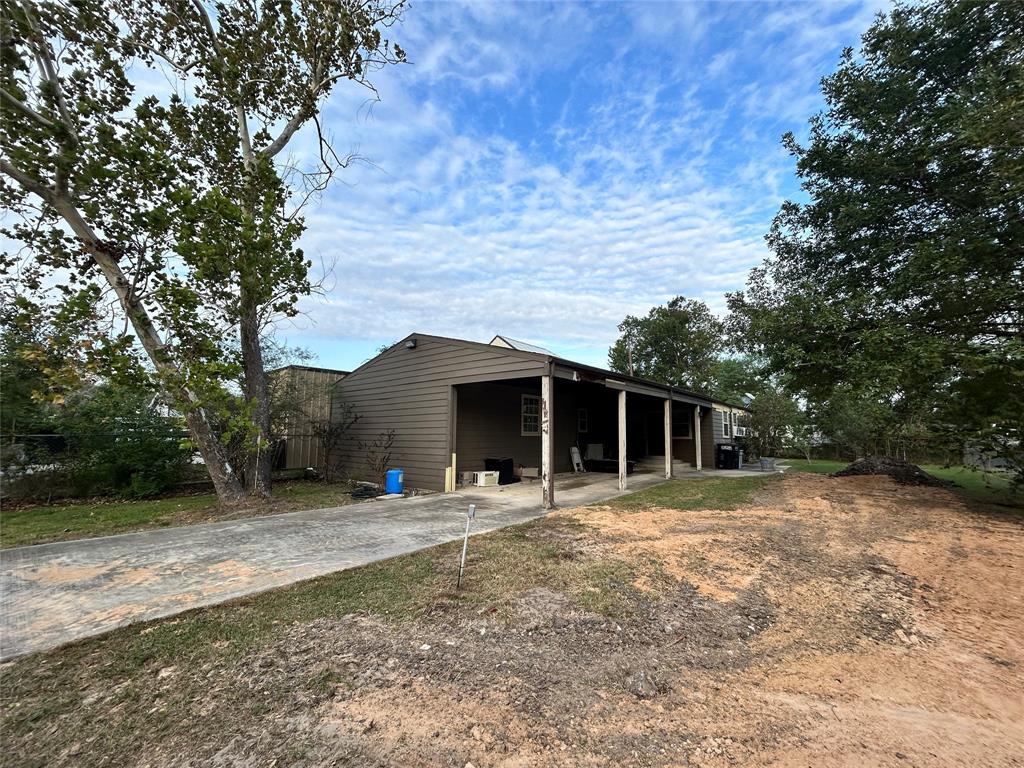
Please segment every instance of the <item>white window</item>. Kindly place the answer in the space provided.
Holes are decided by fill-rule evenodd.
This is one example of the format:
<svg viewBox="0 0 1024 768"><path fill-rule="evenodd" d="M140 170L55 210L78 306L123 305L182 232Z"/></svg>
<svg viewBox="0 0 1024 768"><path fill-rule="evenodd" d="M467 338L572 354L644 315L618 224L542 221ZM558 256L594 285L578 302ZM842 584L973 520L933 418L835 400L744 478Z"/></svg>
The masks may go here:
<svg viewBox="0 0 1024 768"><path fill-rule="evenodd" d="M721 412L722 417L723 437L727 438L731 438L731 420L732 414L724 411Z"/></svg>
<svg viewBox="0 0 1024 768"><path fill-rule="evenodd" d="M541 422L540 415L541 411L540 404L541 400L539 396L526 394L523 394L521 408L521 436L536 436L540 435Z"/></svg>
<svg viewBox="0 0 1024 768"><path fill-rule="evenodd" d="M577 412L577 429L578 433L588 433L588 412L586 408L579 408Z"/></svg>

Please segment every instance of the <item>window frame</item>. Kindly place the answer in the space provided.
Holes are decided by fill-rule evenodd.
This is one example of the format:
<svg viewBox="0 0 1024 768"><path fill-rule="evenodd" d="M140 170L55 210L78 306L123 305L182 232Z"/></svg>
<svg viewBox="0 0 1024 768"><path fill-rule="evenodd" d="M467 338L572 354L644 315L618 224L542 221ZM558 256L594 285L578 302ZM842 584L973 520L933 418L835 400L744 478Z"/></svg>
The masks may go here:
<svg viewBox="0 0 1024 768"><path fill-rule="evenodd" d="M587 408L577 408L577 434L587 434L589 430L589 414Z"/></svg>
<svg viewBox="0 0 1024 768"><path fill-rule="evenodd" d="M672 425L672 440L693 440L693 418L685 417L681 419L676 419L673 414ZM686 435L677 434L677 429L681 427L685 427L686 431Z"/></svg>
<svg viewBox="0 0 1024 768"><path fill-rule="evenodd" d="M531 437L540 436L542 431L541 416L541 396L523 392L521 396L520 421L520 426L521 436L526 437ZM536 418L536 431L527 431L527 417ZM527 405L528 401L536 404L536 412L531 412L527 410Z"/></svg>

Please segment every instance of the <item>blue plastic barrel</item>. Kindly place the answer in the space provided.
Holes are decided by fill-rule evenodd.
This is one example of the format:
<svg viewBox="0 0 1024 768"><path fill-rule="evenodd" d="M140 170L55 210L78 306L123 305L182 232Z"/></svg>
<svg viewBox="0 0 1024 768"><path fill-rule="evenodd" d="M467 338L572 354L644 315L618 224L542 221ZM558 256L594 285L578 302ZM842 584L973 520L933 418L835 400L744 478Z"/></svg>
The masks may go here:
<svg viewBox="0 0 1024 768"><path fill-rule="evenodd" d="M404 487L404 471L401 469L391 469L386 472L385 492L389 494L398 494L403 493Z"/></svg>

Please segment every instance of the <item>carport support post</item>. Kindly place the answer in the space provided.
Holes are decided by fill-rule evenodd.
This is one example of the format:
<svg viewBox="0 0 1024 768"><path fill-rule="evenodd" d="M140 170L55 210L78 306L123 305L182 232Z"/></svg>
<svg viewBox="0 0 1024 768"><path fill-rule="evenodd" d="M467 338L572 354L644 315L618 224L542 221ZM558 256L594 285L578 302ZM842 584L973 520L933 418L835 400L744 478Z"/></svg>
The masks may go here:
<svg viewBox="0 0 1024 768"><path fill-rule="evenodd" d="M672 398L664 400L664 431L665 479L672 479L673 458L672 451Z"/></svg>
<svg viewBox="0 0 1024 768"><path fill-rule="evenodd" d="M702 470L702 445L701 422L701 407L696 405L694 411L694 427L693 432L694 436L695 458L695 467L698 471Z"/></svg>
<svg viewBox="0 0 1024 768"><path fill-rule="evenodd" d="M627 486L627 437L626 400L627 394L625 390L620 390L618 397L618 465L619 481L618 486L620 491L626 490Z"/></svg>
<svg viewBox="0 0 1024 768"><path fill-rule="evenodd" d="M552 439L553 435L552 423L553 409L553 376L549 374L541 377L541 455L542 505L543 509L552 509L555 505Z"/></svg>

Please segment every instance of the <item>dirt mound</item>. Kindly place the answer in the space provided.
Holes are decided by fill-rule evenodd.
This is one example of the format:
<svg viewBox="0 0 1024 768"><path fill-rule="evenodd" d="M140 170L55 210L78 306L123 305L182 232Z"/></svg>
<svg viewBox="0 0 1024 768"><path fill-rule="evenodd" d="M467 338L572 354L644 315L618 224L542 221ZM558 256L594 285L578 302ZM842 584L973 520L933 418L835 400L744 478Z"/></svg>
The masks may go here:
<svg viewBox="0 0 1024 768"><path fill-rule="evenodd" d="M896 458L876 456L870 456L855 461L845 468L834 473L833 477L872 475L886 475L892 477L896 482L906 485L943 487L952 487L953 483L934 477L915 465Z"/></svg>

